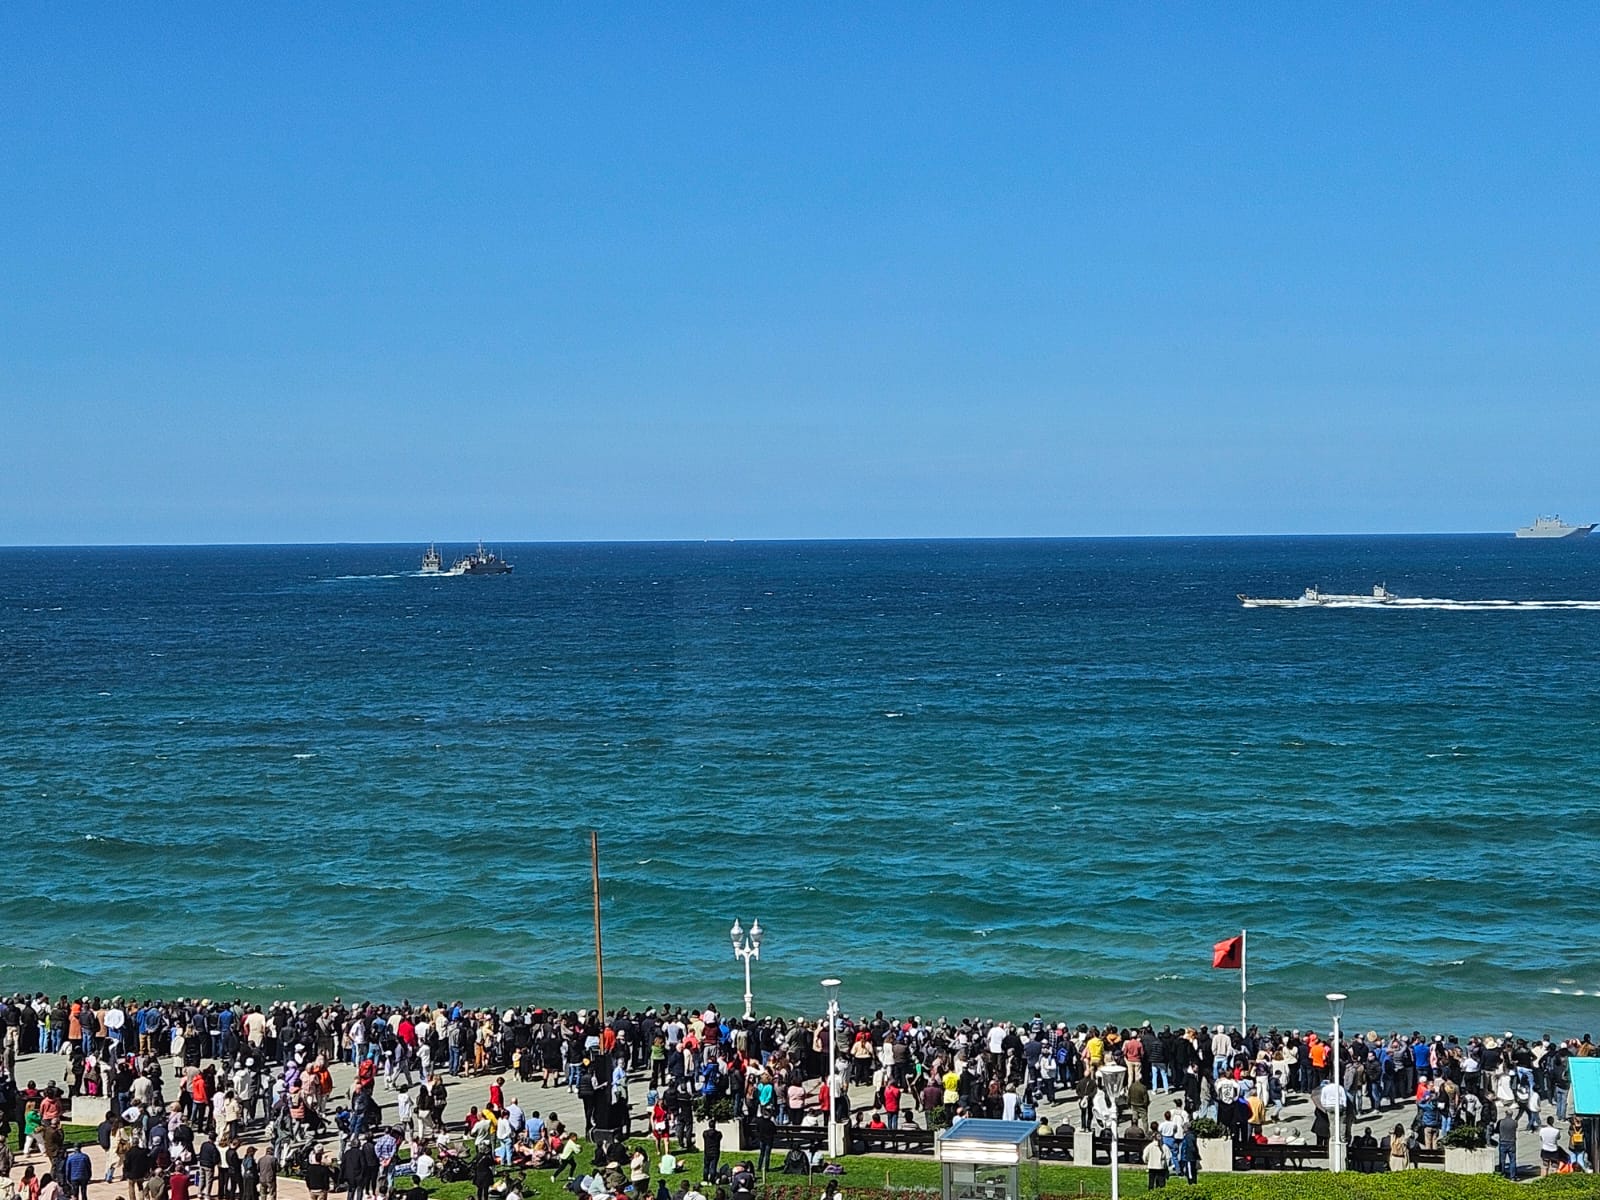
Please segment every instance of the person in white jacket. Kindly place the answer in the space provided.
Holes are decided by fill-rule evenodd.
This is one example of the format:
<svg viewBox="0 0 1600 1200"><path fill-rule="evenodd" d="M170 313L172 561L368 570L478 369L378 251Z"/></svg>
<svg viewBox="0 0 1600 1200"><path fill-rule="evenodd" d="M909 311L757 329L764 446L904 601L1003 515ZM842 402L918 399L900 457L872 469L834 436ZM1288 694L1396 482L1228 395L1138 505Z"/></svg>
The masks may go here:
<svg viewBox="0 0 1600 1200"><path fill-rule="evenodd" d="M1162 1138L1153 1136L1147 1141L1142 1155L1148 1174L1148 1189L1153 1190L1165 1187L1170 1167L1170 1157L1168 1149Z"/></svg>

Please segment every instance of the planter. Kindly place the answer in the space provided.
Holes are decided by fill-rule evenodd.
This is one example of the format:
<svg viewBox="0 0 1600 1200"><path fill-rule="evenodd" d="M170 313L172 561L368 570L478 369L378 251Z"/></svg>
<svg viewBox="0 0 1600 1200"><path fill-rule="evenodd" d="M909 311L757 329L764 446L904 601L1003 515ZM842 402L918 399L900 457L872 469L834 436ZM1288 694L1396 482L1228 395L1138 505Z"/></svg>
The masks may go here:
<svg viewBox="0 0 1600 1200"><path fill-rule="evenodd" d="M1197 1140L1199 1156L1199 1166L1201 1173L1231 1173L1233 1169L1233 1156L1234 1146L1231 1138L1207 1138Z"/></svg>
<svg viewBox="0 0 1600 1200"><path fill-rule="evenodd" d="M1075 1128L1072 1132L1073 1145L1072 1154L1072 1160L1075 1165L1082 1166L1093 1166L1093 1147L1092 1134L1088 1131Z"/></svg>
<svg viewBox="0 0 1600 1200"><path fill-rule="evenodd" d="M1494 1148L1464 1148L1446 1147L1444 1151L1444 1168L1446 1172L1460 1175L1491 1174L1496 1170L1497 1152Z"/></svg>
<svg viewBox="0 0 1600 1200"><path fill-rule="evenodd" d="M74 1124L96 1126L109 1117L111 1109L110 1097L104 1096L94 1096L81 1095L71 1098L68 1108L68 1114Z"/></svg>

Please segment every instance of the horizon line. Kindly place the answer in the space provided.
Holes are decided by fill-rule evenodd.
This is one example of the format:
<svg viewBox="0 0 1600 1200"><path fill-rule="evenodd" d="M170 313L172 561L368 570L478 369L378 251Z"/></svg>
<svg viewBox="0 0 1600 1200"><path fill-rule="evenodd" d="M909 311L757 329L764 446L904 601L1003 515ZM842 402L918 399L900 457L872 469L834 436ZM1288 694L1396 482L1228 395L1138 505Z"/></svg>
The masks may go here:
<svg viewBox="0 0 1600 1200"><path fill-rule="evenodd" d="M1352 530L1311 532L1049 534L822 536L720 536L641 538L632 537L519 539L515 538L468 538L381 540L245 541L93 542L34 542L0 543L0 550L194 549L338 547L402 547L422 545L475 544L513 546L773 544L832 544L899 543L1247 540L1335 538L1397 538L1428 537L1516 539L1513 531L1487 530L1386 531ZM1571 543L1584 538L1521 539Z"/></svg>

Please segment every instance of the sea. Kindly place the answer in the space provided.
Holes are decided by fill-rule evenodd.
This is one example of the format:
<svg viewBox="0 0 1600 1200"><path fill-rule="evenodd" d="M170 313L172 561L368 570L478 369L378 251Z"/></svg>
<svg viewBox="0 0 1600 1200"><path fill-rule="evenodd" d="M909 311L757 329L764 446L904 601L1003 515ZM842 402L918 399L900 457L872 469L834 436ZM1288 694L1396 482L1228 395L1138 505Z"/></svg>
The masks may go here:
<svg viewBox="0 0 1600 1200"><path fill-rule="evenodd" d="M1241 972L1211 967L1213 944L1247 929L1247 1014L1264 1027L1327 1023L1326 992L1347 993L1346 1028L1574 1035L1599 1029L1600 539L1535 543L1499 536L1437 536L503 545L509 577L420 577L421 544L0 549L0 863L0 990L594 1005L597 991L590 832L598 833L605 1005L743 1005L744 978L729 927L759 919L765 936L751 974L756 1012L815 1015L833 975L845 1011L1195 1023L1240 1018ZM1254 609L1236 597L1367 592L1381 581L1407 605Z"/></svg>

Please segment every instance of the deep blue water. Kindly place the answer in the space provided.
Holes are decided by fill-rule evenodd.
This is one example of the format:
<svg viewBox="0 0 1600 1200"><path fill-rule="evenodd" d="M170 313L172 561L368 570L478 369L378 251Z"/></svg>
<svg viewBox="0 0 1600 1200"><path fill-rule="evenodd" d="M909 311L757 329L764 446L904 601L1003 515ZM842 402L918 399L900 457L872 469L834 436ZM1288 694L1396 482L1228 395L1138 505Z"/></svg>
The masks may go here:
<svg viewBox="0 0 1600 1200"><path fill-rule="evenodd" d="M1600 730L1600 611L1244 610L1234 593L1293 596L1307 585L1419 597L1600 600L1600 542L1520 543L1505 537L1330 538L510 546L510 578L416 578L420 546L0 549L0 815L10 836L0 908L0 987L587 1000L593 997L587 830L602 831L608 1002L738 1000L743 984L725 932L736 915L769 930L755 985L758 1007L817 1008L819 977L840 974L848 1008L1204 1020L1237 1016L1237 974L1209 970L1210 943L1249 926L1252 1018L1294 1024L1319 1016L1323 991L1347 991L1351 1024L1576 1032L1600 1025L1600 965L1593 950Z"/></svg>

